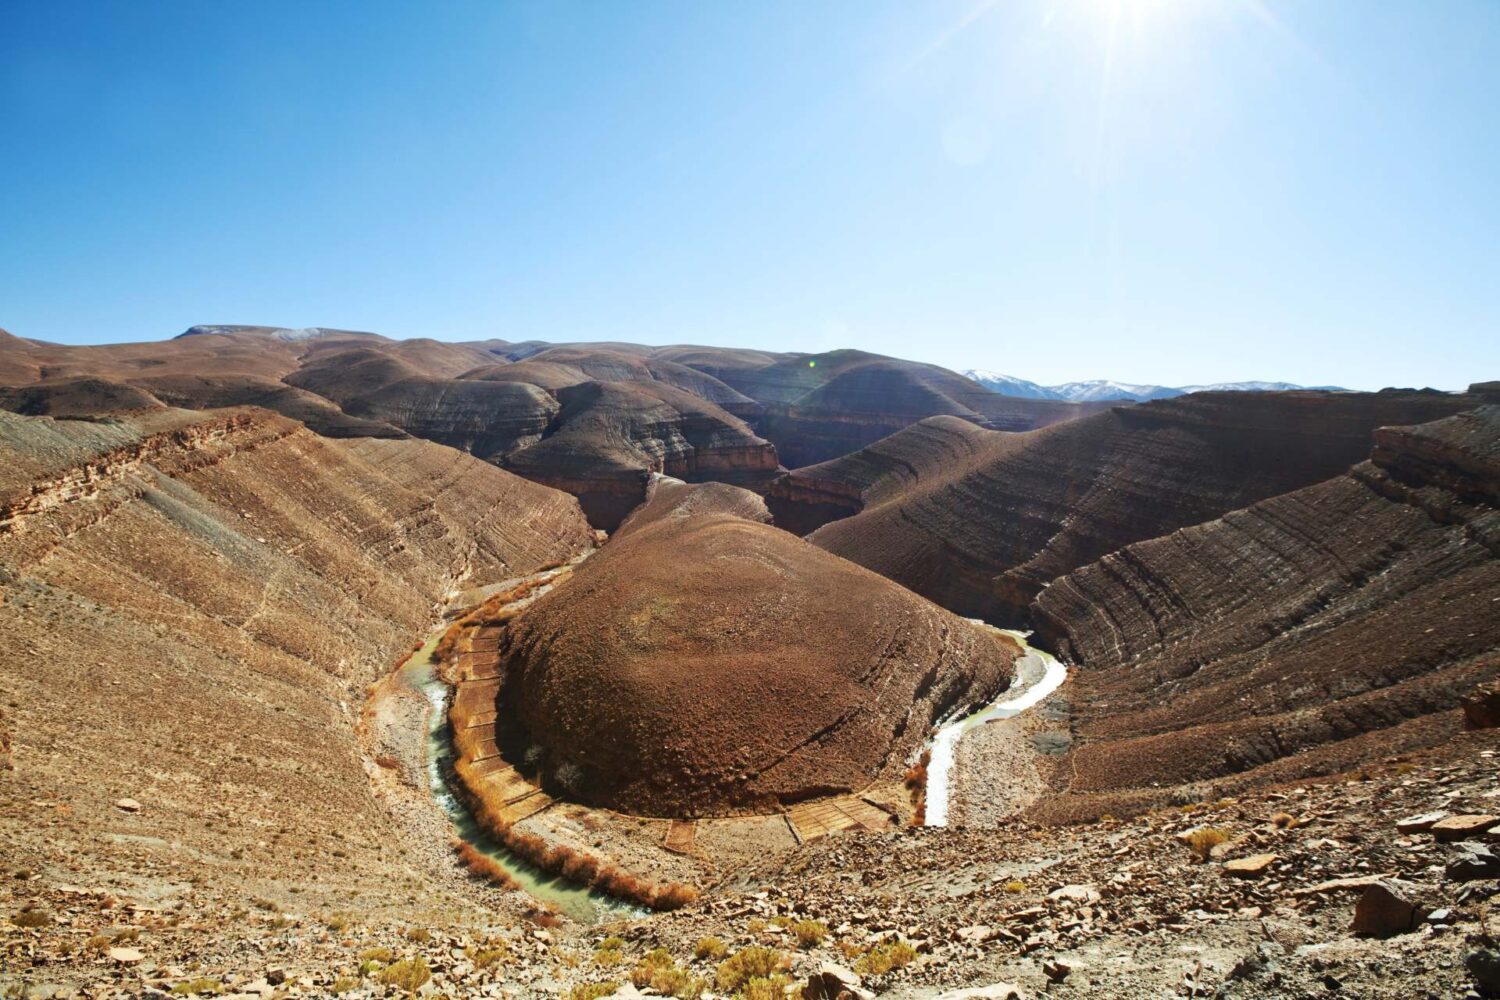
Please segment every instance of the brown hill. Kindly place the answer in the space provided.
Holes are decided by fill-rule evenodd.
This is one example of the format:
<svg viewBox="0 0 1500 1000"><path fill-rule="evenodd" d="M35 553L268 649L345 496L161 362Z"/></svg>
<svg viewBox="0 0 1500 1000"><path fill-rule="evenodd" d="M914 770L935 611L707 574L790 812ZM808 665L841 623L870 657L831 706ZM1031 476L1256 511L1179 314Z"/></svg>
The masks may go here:
<svg viewBox="0 0 1500 1000"><path fill-rule="evenodd" d="M556 391L560 410L545 437L504 457L506 469L577 495L592 524L612 531L644 497L646 485L653 471L688 480L713 480L762 487L779 472L775 448L757 436L743 421L701 398L660 382L585 382Z"/></svg>
<svg viewBox="0 0 1500 1000"><path fill-rule="evenodd" d="M771 809L814 796L862 788L881 776L895 776L946 711L990 696L1008 682L1015 649L1007 640L950 614L877 576L739 513L759 504L731 488L665 485L642 513L564 583L510 624L501 642L505 682L498 699L497 736L518 755L539 746L544 780L560 792L592 804L650 815L693 816Z"/></svg>
<svg viewBox="0 0 1500 1000"><path fill-rule="evenodd" d="M367 684L385 675L432 623L444 594L463 583L498 581L571 556L587 545L591 535L573 499L453 451L419 440L331 441L268 411L157 411L103 422L0 415L0 678L13 767L0 778L0 830L8 872L23 865L41 878L224 918L256 896L302 912L343 910L355 900L371 914L424 908L450 914L464 903L454 887L421 874L434 868L403 848L395 816L373 792L354 728ZM128 797L141 807L126 813L113 803ZM147 953L166 946L147 929ZM245 921L229 921L243 940Z"/></svg>
<svg viewBox="0 0 1500 1000"><path fill-rule="evenodd" d="M848 484L844 495L867 495L879 500L856 515L824 525L808 537L814 544L871 568L961 614L1008 622L1023 622L1032 599L1050 580L1130 543L1163 535L1265 498L1327 479L1368 455L1375 427L1436 419L1475 405L1472 396L1389 391L1380 393L1204 393L1119 409L1025 434L956 434L952 425L920 427L859 457L796 473L810 496L833 494L814 485L829 480ZM941 438L953 461L911 461L911 454L930 449L933 437ZM793 489L782 488L781 500L795 502Z"/></svg>
<svg viewBox="0 0 1500 1000"><path fill-rule="evenodd" d="M1373 458L1341 476L1120 551L1059 578L1038 596L1034 612L1044 638L1080 664L1070 691L1078 745L1062 768L1068 776L1060 798L1042 811L1052 817L1118 811L1182 795L1208 799L1253 781L1294 780L1446 739L1461 726L1459 700L1480 681L1500 676L1500 407L1491 406L1419 426L1376 431Z"/></svg>
<svg viewBox="0 0 1500 1000"><path fill-rule="evenodd" d="M723 369L720 379L766 406L766 414L758 426L762 434L775 443L784 463L793 469L841 456L898 431L926 417L951 414L992 429L1028 430L1098 411L1099 406L1001 396L964 377L939 367L845 349L812 355L784 357L760 368Z"/></svg>

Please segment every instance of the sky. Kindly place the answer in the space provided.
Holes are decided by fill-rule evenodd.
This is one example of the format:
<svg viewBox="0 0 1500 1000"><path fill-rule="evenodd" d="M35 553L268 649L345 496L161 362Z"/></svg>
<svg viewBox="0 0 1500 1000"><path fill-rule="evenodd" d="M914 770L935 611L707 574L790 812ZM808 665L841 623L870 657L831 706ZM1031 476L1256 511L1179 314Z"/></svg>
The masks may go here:
<svg viewBox="0 0 1500 1000"><path fill-rule="evenodd" d="M1171 384L1263 379L1350 386L1427 385L1450 389L1500 376L1500 4L1489 0L1073 0L774 2L193 2L0 0L0 326L17 335L69 344L162 339L204 322L345 327L400 337L707 344L799 352L852 347L960 368L992 369L1045 383L1092 378Z"/></svg>

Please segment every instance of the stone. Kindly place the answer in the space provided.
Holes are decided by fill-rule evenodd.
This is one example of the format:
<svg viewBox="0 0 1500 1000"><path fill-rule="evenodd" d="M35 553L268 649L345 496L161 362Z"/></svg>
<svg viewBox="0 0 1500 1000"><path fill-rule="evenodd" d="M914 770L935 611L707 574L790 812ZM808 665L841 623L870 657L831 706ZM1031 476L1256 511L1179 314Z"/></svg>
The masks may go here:
<svg viewBox="0 0 1500 1000"><path fill-rule="evenodd" d="M981 924L965 927L958 930L955 936L960 940L972 944L980 944L989 940L993 935L993 929L988 925Z"/></svg>
<svg viewBox="0 0 1500 1000"><path fill-rule="evenodd" d="M1072 966L1061 960L1054 959L1043 962L1042 969L1049 980L1055 983L1061 983L1072 971Z"/></svg>
<svg viewBox="0 0 1500 1000"><path fill-rule="evenodd" d="M944 992L938 995L934 1000L1026 1000L1025 996L1016 986L1006 983L996 983L987 986L967 988Z"/></svg>
<svg viewBox="0 0 1500 1000"><path fill-rule="evenodd" d="M286 982L287 976L285 969L278 966L269 968L266 972L265 977L268 983L275 985L280 985Z"/></svg>
<svg viewBox="0 0 1500 1000"><path fill-rule="evenodd" d="M1500 857L1487 845L1475 842L1461 842L1455 846L1459 853L1446 867L1445 874L1448 879L1461 882L1485 879L1500 879Z"/></svg>
<svg viewBox="0 0 1500 1000"><path fill-rule="evenodd" d="M1099 892L1094 886L1085 884L1072 884L1063 886L1049 893L1048 898L1054 900L1064 900L1085 903L1097 902L1100 898Z"/></svg>
<svg viewBox="0 0 1500 1000"><path fill-rule="evenodd" d="M857 1000L872 1000L874 993L861 987L862 978L850 969L830 962L824 962L809 978L801 993L803 1000L838 1000L842 997L851 997Z"/></svg>
<svg viewBox="0 0 1500 1000"><path fill-rule="evenodd" d="M143 959L143 953L136 948L122 947L109 948L107 953L109 958L118 964L127 965L139 964Z"/></svg>
<svg viewBox="0 0 1500 1000"><path fill-rule="evenodd" d="M1328 880L1312 886L1293 890L1293 896L1320 895L1344 890L1357 889L1362 889L1371 885L1385 877L1378 875L1366 875Z"/></svg>
<svg viewBox="0 0 1500 1000"><path fill-rule="evenodd" d="M1383 937L1412 930L1424 919L1428 911L1419 901L1420 887L1410 883L1394 879L1380 879L1365 888L1356 905L1351 931L1355 933Z"/></svg>
<svg viewBox="0 0 1500 1000"><path fill-rule="evenodd" d="M138 801L132 798L121 798L114 803L115 807L120 810L129 813L134 813L139 811L142 807Z"/></svg>
<svg viewBox="0 0 1500 1000"><path fill-rule="evenodd" d="M1226 875L1242 878L1258 878L1264 875L1278 859L1278 855L1271 853L1263 853L1235 859L1225 862L1223 870Z"/></svg>
<svg viewBox="0 0 1500 1000"><path fill-rule="evenodd" d="M1446 818L1433 824L1431 831L1438 839L1452 841L1485 832L1500 823L1500 816L1484 814L1465 814Z"/></svg>
<svg viewBox="0 0 1500 1000"><path fill-rule="evenodd" d="M1409 834L1429 831L1435 823L1448 817L1449 813L1445 811L1439 810L1408 817L1398 821L1396 825L1398 833Z"/></svg>
<svg viewBox="0 0 1500 1000"><path fill-rule="evenodd" d="M1472 730L1500 727L1500 680L1495 680L1478 686L1463 699L1462 704L1465 720L1465 728Z"/></svg>

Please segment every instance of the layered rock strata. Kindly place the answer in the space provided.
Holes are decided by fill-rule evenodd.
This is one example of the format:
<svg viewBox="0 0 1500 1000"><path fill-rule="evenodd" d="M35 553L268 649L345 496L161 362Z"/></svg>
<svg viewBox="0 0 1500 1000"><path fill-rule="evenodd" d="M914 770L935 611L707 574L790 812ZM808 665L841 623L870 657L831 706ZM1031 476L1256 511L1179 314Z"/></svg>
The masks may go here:
<svg viewBox="0 0 1500 1000"><path fill-rule="evenodd" d="M1051 815L1103 812L1159 800L1182 786L1236 787L1245 781L1295 778L1355 766L1364 759L1433 743L1463 726L1459 704L1476 685L1500 674L1500 409L1490 406L1419 426L1377 429L1371 459L1332 479L1117 552L1061 577L1037 596L1034 614L1042 639L1079 664L1070 693L1078 745L1067 758L1063 794L1043 811Z"/></svg>

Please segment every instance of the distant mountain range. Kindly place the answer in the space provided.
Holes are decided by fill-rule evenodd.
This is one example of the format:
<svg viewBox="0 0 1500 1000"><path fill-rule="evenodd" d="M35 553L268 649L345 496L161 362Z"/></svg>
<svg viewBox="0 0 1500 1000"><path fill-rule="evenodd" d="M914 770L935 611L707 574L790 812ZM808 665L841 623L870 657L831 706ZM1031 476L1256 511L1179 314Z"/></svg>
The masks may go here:
<svg viewBox="0 0 1500 1000"><path fill-rule="evenodd" d="M961 373L997 393L1013 397L1081 402L1092 402L1116 400L1141 402L1174 397L1201 391L1279 391L1305 389L1344 391L1340 386L1303 386L1286 382L1251 381L1181 386L1174 387L1146 384L1133 384L1104 379L1078 381L1048 386L993 371L970 369Z"/></svg>

